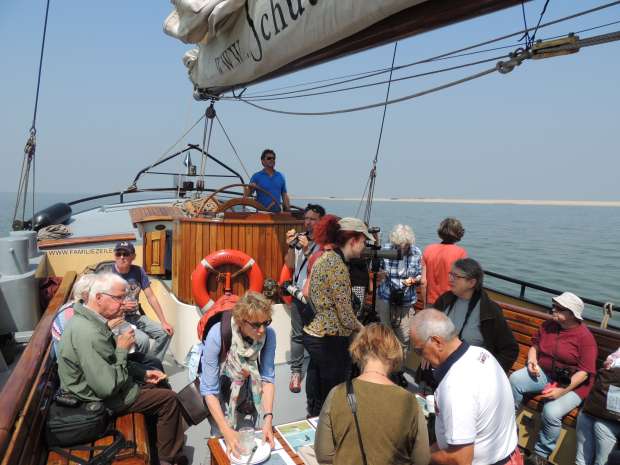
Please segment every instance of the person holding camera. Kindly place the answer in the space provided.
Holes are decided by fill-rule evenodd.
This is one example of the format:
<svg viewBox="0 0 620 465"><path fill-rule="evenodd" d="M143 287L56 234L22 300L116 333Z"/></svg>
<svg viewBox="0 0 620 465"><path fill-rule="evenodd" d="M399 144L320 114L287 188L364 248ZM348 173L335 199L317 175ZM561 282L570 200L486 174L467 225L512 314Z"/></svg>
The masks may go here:
<svg viewBox="0 0 620 465"><path fill-rule="evenodd" d="M405 351L409 349L409 337L410 319L415 313L413 306L417 301L416 286L424 285L422 274L421 251L415 244L414 232L410 226L397 224L390 233L390 241L385 248L400 250L401 259L381 259L379 277L382 281L378 288L378 292L376 304L376 310L381 322L389 328L393 329Z"/></svg>
<svg viewBox="0 0 620 465"><path fill-rule="evenodd" d="M309 294L310 303L315 311L313 320L304 326L303 343L310 356L310 361L306 381L307 408L309 416L317 416L328 394L333 387L345 381L349 375L351 367L351 360L348 350L350 336L362 327L357 319L352 306L352 292L351 281L347 263L350 259L360 257L367 241L371 244L375 241L364 222L356 218L339 218L333 215L326 215L314 226L314 238L319 245L331 244L335 248L324 251L314 264L310 275Z"/></svg>
<svg viewBox="0 0 620 465"><path fill-rule="evenodd" d="M526 464L546 464L548 457L553 451L561 431L562 417L579 405L588 395L594 383L596 370L597 344L591 332L583 322L582 314L584 307L583 301L573 293L565 292L559 296L553 298L552 319L544 322L537 333L532 339L532 345L529 350L526 367L514 372L509 378L516 406L519 406L525 393L542 393L542 398L546 401L542 414L542 426L535 445L533 454L526 460Z"/></svg>
<svg viewBox="0 0 620 465"><path fill-rule="evenodd" d="M291 392L297 393L301 392L302 371L304 354L303 337L303 325L308 323L312 317L312 311L306 302L297 298L302 296L299 292L303 290L308 276L308 265L309 259L314 252L318 250L318 246L313 239L313 227L325 214L325 210L322 206L314 204L308 204L304 210L304 232L298 232L294 229L287 231L286 240L289 247L285 259L286 266L293 270L293 278L290 284L294 287L293 292L289 292L293 297L293 307L291 311L291 373L289 388Z"/></svg>

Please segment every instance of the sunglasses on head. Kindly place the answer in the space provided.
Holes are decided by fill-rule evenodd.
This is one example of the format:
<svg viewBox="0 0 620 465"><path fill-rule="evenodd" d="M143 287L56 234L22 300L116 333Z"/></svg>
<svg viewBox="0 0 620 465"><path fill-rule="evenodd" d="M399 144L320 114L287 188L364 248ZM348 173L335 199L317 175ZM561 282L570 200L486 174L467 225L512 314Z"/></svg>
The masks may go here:
<svg viewBox="0 0 620 465"><path fill-rule="evenodd" d="M118 257L129 257L132 255L128 252L124 251L117 251L116 253L115 251L115 256Z"/></svg>
<svg viewBox="0 0 620 465"><path fill-rule="evenodd" d="M254 329L257 330L261 328L262 327L267 327L272 323L272 319L270 319L260 322L252 322L245 320L244 321Z"/></svg>

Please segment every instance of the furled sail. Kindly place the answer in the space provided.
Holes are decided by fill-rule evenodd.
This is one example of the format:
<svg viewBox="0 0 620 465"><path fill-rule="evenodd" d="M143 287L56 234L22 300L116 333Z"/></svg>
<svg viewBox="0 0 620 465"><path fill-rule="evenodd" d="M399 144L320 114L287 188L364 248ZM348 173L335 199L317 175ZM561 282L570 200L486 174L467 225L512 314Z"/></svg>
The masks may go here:
<svg viewBox="0 0 620 465"><path fill-rule="evenodd" d="M165 21L164 28L166 33L186 43L196 43L199 47L188 52L184 58L191 79L197 89L221 89L253 81L299 58L338 42L402 10L423 3L427 0L195 0L173 0L175 9Z"/></svg>

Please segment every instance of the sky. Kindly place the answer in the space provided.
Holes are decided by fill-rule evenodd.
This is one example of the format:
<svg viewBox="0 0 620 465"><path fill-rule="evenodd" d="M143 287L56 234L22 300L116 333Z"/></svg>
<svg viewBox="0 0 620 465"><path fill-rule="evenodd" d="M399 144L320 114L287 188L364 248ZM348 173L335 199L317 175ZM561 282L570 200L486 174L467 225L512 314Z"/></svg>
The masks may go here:
<svg viewBox="0 0 620 465"><path fill-rule="evenodd" d="M620 160L618 156L620 43L584 48L576 55L527 62L508 75L494 74L436 94L390 106L387 111L379 159L375 196L509 199L620 200ZM192 87L180 58L189 47L162 33L162 23L171 10L170 2L150 0L91 2L67 0L51 2L37 125L38 135L36 181L37 191L74 194L109 192L125 189L139 170L159 158L204 111L206 103L192 100ZM266 146L277 152L277 168L286 175L289 194L306 196L361 196L376 149L382 109L327 117L295 117L265 113L240 102L220 101L215 108L250 174L260 168L259 155ZM0 46L2 78L0 89L0 191L16 191L24 144L31 124L45 0L3 0L0 4ZM522 29L524 23L520 6L400 41L395 64L408 63ZM392 44L325 64L250 88L247 93L390 66L393 48ZM311 99L267 103L270 107L306 111L327 110L383 101L386 89L383 84L356 92ZM620 20L619 5L601 12L537 32L540 39ZM392 84L391 95L395 98L457 79L489 66L480 67ZM569 1L551 0L543 22L605 3L591 0ZM220 130L215 128L209 150L237 170L243 171ZM545 0L536 0L526 4L527 24L535 24ZM479 59L474 57L408 69L393 77ZM202 141L201 125L177 146ZM142 185L171 186L171 178L161 176ZM619 25L584 33L582 37L620 29ZM181 160L166 165L180 170ZM499 45L516 45L515 38Z"/></svg>

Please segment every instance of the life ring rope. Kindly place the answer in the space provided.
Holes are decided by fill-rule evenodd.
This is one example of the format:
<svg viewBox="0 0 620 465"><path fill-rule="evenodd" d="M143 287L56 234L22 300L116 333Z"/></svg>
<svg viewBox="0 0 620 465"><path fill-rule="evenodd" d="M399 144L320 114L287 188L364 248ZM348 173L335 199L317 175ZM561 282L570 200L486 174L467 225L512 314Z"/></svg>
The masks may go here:
<svg viewBox="0 0 620 465"><path fill-rule="evenodd" d="M215 303L208 293L207 286L208 276L211 271L219 276L224 275L215 268L223 265L236 265L240 267L238 271L231 275L232 278L249 271L249 289L256 292L261 292L263 285L263 274L257 262L253 258L241 251L234 249L223 249L212 253L203 258L193 271L192 276L192 294L196 302L204 313Z"/></svg>

